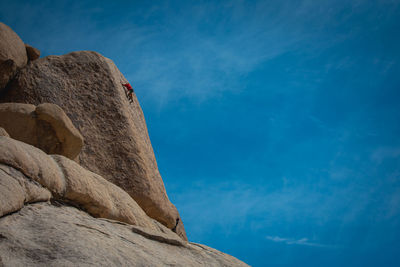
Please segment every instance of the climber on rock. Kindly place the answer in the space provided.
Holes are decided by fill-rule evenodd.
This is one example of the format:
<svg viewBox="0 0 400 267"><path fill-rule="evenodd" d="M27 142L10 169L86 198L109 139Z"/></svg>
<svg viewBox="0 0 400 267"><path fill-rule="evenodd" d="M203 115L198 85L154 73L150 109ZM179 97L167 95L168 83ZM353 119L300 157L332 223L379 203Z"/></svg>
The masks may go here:
<svg viewBox="0 0 400 267"><path fill-rule="evenodd" d="M121 83L126 89L127 90L126 94L128 98L130 103L134 102L133 101L133 91L134 93L132 86L131 87L130 83L126 82L128 83Z"/></svg>

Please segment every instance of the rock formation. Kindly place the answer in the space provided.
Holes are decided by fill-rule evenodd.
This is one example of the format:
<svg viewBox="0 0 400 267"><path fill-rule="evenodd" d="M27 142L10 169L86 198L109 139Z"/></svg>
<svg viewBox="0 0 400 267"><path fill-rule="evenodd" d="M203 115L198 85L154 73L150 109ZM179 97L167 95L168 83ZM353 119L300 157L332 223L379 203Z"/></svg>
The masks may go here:
<svg viewBox="0 0 400 267"><path fill-rule="evenodd" d="M21 68L27 64L27 55L25 46L23 42L20 38L11 28L4 24L0 22L0 90L5 87L9 80L16 72L17 68Z"/></svg>
<svg viewBox="0 0 400 267"><path fill-rule="evenodd" d="M21 39L7 26L0 23L0 107L0 266L167 266L248 266L235 258L205 246L188 242L178 211L168 198L155 159L141 108L135 95L130 105L120 82L126 81L112 61L94 52L83 51L61 56L53 56L37 59L40 53L27 45L25 50ZM175 227L177 219L180 225Z"/></svg>
<svg viewBox="0 0 400 267"><path fill-rule="evenodd" d="M171 229L175 226L176 219L180 217L177 210L168 199L162 179L159 172L147 131L145 120L139 102L134 94L134 103L129 104L122 86L121 82L126 80L112 61L94 52L82 51L60 56L50 56L33 61L19 72L6 89L6 94L1 98L1 102L14 102L29 103L37 105L44 102L50 102L58 105L66 112L85 139L85 144L79 156L79 161L82 166L96 173L101 175L109 181L119 186L129 193L151 218L155 219ZM185 240L186 236L181 218L177 231Z"/></svg>
<svg viewBox="0 0 400 267"><path fill-rule="evenodd" d="M96 219L73 207L52 205L48 203L36 203L25 207L17 213L11 214L0 219L0 265L10 266L139 266L247 266L247 265L233 257L205 246L187 242L186 246L173 245L166 239L152 239L137 233L136 227L110 220Z"/></svg>
<svg viewBox="0 0 400 267"><path fill-rule="evenodd" d="M169 229L147 216L139 206L125 191L96 174L84 169L75 162L59 155L49 156L39 149L32 146L5 136L0 136L0 264L7 266L25 265L32 266L80 266L84 263L98 266L134 266L138 265L155 266L164 266L170 264L178 266L194 266L203 264L209 266L247 266L233 257L204 246L184 241Z"/></svg>
<svg viewBox="0 0 400 267"><path fill-rule="evenodd" d="M19 141L0 135L0 163L2 186L0 187L2 198L2 204L0 208L0 216L19 210L26 203L45 201L53 199L68 203L79 207L95 217L112 219L143 227L147 229L175 235L172 231L148 217L135 201L123 190L100 176L85 169L75 162L59 155L49 156L39 149ZM9 190L12 186L16 190ZM10 193L13 197L7 197ZM175 239L179 239L177 235Z"/></svg>
<svg viewBox="0 0 400 267"><path fill-rule="evenodd" d="M67 157L73 159L77 157L81 150L83 145L83 137L75 127L61 108L54 104L46 103L41 104L36 107L30 104L10 103L0 104L0 126L4 128L12 138L30 144L39 148L49 154L59 154Z"/></svg>

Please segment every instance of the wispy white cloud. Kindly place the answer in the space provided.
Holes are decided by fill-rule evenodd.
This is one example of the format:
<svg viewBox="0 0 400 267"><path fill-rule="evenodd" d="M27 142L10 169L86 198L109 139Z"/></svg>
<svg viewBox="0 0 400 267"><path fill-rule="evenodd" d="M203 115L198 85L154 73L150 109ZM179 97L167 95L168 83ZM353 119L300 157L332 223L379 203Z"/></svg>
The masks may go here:
<svg viewBox="0 0 400 267"><path fill-rule="evenodd" d="M379 147L373 151L370 157L372 161L373 161L379 164L380 163L386 159L389 159L396 158L400 157L400 147Z"/></svg>
<svg viewBox="0 0 400 267"><path fill-rule="evenodd" d="M309 241L308 238L295 239L289 238L284 238L277 236L266 236L265 238L268 240L275 242L282 243L284 243L288 245L297 245L308 246L326 248L333 248L334 246L318 243Z"/></svg>
<svg viewBox="0 0 400 267"><path fill-rule="evenodd" d="M394 220L400 215L398 190L382 193L382 188L377 187L373 189L360 185L357 181L341 186L341 180L337 186L332 185L338 183L335 179L331 185L328 177L315 180L315 185L294 185L291 176L285 176L284 181L277 179L276 183L271 180L264 185L249 184L244 182L230 181L214 183L198 180L195 184L186 185L184 189L168 188L169 195L179 210L187 226L192 238L199 239L216 229L222 234L229 235L233 234L237 231L244 231L261 233L275 228L279 225L285 225L286 230L305 236L309 235L314 236L312 240L303 238L293 239L269 235L272 241L280 241L290 244L329 247L326 242L340 246L343 243L350 242L348 237L341 234L340 229L353 226L361 221L376 224ZM339 231L336 239L322 239L323 234L327 227L332 227ZM306 224L313 226L313 231L296 230L297 226ZM326 243L314 242L320 238Z"/></svg>

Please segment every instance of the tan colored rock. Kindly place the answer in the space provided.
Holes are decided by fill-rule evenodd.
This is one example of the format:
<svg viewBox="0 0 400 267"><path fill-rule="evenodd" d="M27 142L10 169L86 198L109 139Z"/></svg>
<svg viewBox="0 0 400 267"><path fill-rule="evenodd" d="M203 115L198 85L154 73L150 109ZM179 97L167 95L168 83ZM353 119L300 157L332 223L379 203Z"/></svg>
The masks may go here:
<svg viewBox="0 0 400 267"><path fill-rule="evenodd" d="M0 136L4 136L9 137L9 135L5 129L1 127L0 128Z"/></svg>
<svg viewBox="0 0 400 267"><path fill-rule="evenodd" d="M14 76L17 68L21 68L27 64L27 55L24 43L14 31L9 27L3 23L0 22L0 92L8 82L10 78Z"/></svg>
<svg viewBox="0 0 400 267"><path fill-rule="evenodd" d="M66 115L61 108L56 105L47 103L42 104L36 107L30 104L14 103L4 103L0 105L0 126L6 130L12 138L35 146L50 154L60 154L72 159L76 158L80 152L83 145L83 138L79 132L74 126L71 121Z"/></svg>
<svg viewBox="0 0 400 267"><path fill-rule="evenodd" d="M4 102L18 102L38 104L45 102L55 103L60 106L85 138L85 145L80 154L79 159L82 166L100 175L128 192L150 217L155 219L171 229L175 226L176 219L180 217L177 210L168 199L162 179L159 173L142 111L135 95L133 103L129 104L120 81L126 81L112 61L94 52L83 51L71 53L63 56L51 56L39 59L34 61L19 72L8 88L7 94L0 101ZM184 240L186 236L183 224L178 224L177 232Z"/></svg>
<svg viewBox="0 0 400 267"><path fill-rule="evenodd" d="M59 150L56 149L52 151L50 150L47 152L53 154L58 154L63 155L71 159L76 158L79 154L83 146L83 138L82 136L72 123L68 117L60 107L54 104L45 103L37 106L35 112L38 120L43 121L49 123L56 134L57 138L60 142L61 146Z"/></svg>
<svg viewBox="0 0 400 267"><path fill-rule="evenodd" d="M2 266L128 266L182 266L186 267L195 266L249 266L241 261L229 255L202 245L190 243L184 246L176 245L150 238L145 234L137 233L132 226L94 218L73 207L63 206L56 207L47 203L38 203L26 206L16 213L0 218L0 261Z"/></svg>
<svg viewBox="0 0 400 267"><path fill-rule="evenodd" d="M38 49L31 46L27 44L25 44L26 51L28 58L29 61L32 61L37 59L40 58L40 51Z"/></svg>
<svg viewBox="0 0 400 267"><path fill-rule="evenodd" d="M106 218L144 227L149 229L158 230L158 228L133 199L123 190L117 186L109 182L102 177L85 169L73 161L58 155L53 155L53 157L59 165L63 171L66 182L66 189L62 199L77 204L93 216L97 217Z"/></svg>
<svg viewBox="0 0 400 267"><path fill-rule="evenodd" d="M10 59L0 62L0 93L4 87L5 88L12 76L13 77L16 73L18 68L14 61Z"/></svg>
<svg viewBox="0 0 400 267"><path fill-rule="evenodd" d="M21 172L32 180L37 182L57 196L63 196L65 189L65 182L62 171L55 161L41 150L37 148L19 141L12 139L8 137L0 136L0 163L13 167Z"/></svg>
<svg viewBox="0 0 400 267"><path fill-rule="evenodd" d="M19 36L8 26L0 22L0 62L10 59L14 61L18 67L24 67L27 63L27 57L25 45Z"/></svg>
<svg viewBox="0 0 400 267"><path fill-rule="evenodd" d="M38 142L36 133L37 131L37 124L34 112L36 108L35 106L30 104L10 103L2 103L0 106L0 126L5 129L12 138L36 146Z"/></svg>
<svg viewBox="0 0 400 267"><path fill-rule="evenodd" d="M26 179L24 175L20 172L11 167L1 164L0 163L0 217L6 214L20 210L24 205L26 203L30 203L42 201L47 201L51 199L51 194L48 190L31 180Z"/></svg>
<svg viewBox="0 0 400 267"><path fill-rule="evenodd" d="M161 239L170 240L183 245L183 241L173 232L149 217L145 213L140 207L125 191L96 174L87 170L68 158L58 155L49 156L39 149L19 141L6 137L0 136L0 166L8 166L9 169L0 170L4 177L0 176L0 191L2 195L0 205L0 213L4 214L18 210L26 203L34 201L44 201L49 200L51 195L44 195L39 189L43 188L48 192L53 193L53 198L80 207L93 216L114 220L137 226L145 231L149 231ZM36 189L30 185L37 184L40 188ZM18 175L19 171L25 176Z"/></svg>
<svg viewBox="0 0 400 267"><path fill-rule="evenodd" d="M24 204L25 194L21 186L18 181L6 173L2 170L0 164L0 204L1 202L0 209L0 216L16 211L22 208Z"/></svg>

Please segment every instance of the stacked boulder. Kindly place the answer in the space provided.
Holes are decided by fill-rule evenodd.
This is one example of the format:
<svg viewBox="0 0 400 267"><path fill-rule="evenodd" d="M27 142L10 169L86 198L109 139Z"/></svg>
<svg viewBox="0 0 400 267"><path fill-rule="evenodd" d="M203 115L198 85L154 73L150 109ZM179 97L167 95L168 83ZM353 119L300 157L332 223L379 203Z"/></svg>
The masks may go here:
<svg viewBox="0 0 400 267"><path fill-rule="evenodd" d="M26 44L5 24L0 24L0 265L10 266L21 265L36 266L51 265L74 266L83 264L105 266L135 265L160 266L170 265L183 266L248 266L242 262L230 256L202 245L187 242L186 232L176 207L169 200L154 155L143 114L137 98L133 94L133 103L129 103L122 85L126 80L112 61L95 52L86 51L76 52L61 56L51 56L40 58L40 51Z"/></svg>
<svg viewBox="0 0 400 267"><path fill-rule="evenodd" d="M28 60L31 61L40 58L40 51L37 49L29 45L24 43L16 33L9 27L3 23L0 22L0 92L7 84L12 77L16 74L17 70L23 67L27 64Z"/></svg>
<svg viewBox="0 0 400 267"><path fill-rule="evenodd" d="M20 71L8 85L2 97L0 102L13 102L28 103L36 105L46 102L57 104L62 108L83 136L85 143L77 161L84 167L102 176L106 179L122 188L141 206L148 216L158 221L170 229L174 229L177 221L176 231L183 239L187 239L183 224L176 207L169 201L156 161L149 137L147 132L147 128L141 107L135 94L131 105L126 97L125 90L121 85L126 79L111 60L95 52L82 51L60 56L50 56L33 61Z"/></svg>
<svg viewBox="0 0 400 267"><path fill-rule="evenodd" d="M74 160L80 152L83 146L83 137L73 125L71 121L61 108L55 104L47 103L40 104L36 107L30 104L12 103L4 103L0 105L0 124L8 133L12 138L32 145L41 149L48 154L59 154Z"/></svg>

